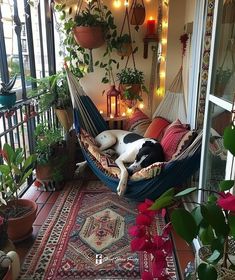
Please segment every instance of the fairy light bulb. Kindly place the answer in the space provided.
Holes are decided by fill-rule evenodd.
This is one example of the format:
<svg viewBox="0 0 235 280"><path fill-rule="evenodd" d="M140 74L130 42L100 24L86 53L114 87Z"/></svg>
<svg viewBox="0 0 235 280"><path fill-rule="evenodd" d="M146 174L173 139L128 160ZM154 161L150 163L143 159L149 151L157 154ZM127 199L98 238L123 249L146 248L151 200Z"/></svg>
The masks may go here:
<svg viewBox="0 0 235 280"><path fill-rule="evenodd" d="M138 107L141 109L145 108L144 107L144 103L140 103Z"/></svg>
<svg viewBox="0 0 235 280"><path fill-rule="evenodd" d="M129 6L128 0L125 0L124 2L124 6L127 6L125 7Z"/></svg>
<svg viewBox="0 0 235 280"><path fill-rule="evenodd" d="M165 20L164 22L163 20L162 27L166 29L167 27L168 29L168 22Z"/></svg>
<svg viewBox="0 0 235 280"><path fill-rule="evenodd" d="M130 115L132 114L133 110L132 108L128 108L127 110L127 114Z"/></svg>
<svg viewBox="0 0 235 280"><path fill-rule="evenodd" d="M166 76L165 72L160 72L160 76L161 78L165 78L165 74Z"/></svg>
<svg viewBox="0 0 235 280"><path fill-rule="evenodd" d="M164 46L167 42L167 39L166 38L162 38L162 43Z"/></svg>
<svg viewBox="0 0 235 280"><path fill-rule="evenodd" d="M119 0L114 0L113 5L115 8L120 8L121 6L121 1Z"/></svg>

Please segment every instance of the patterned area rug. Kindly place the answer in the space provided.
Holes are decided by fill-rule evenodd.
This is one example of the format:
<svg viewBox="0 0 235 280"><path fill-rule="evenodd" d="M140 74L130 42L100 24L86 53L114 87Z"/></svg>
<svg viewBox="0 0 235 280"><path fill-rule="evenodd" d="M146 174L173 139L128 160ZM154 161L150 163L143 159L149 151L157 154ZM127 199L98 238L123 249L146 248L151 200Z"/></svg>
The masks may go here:
<svg viewBox="0 0 235 280"><path fill-rule="evenodd" d="M57 280L64 279L100 279L140 279L140 276L143 271L151 271L151 257L146 253L134 253L130 251L130 238L128 232L129 226L135 224L136 208L135 203L120 197L109 190L99 181L90 181L81 186L81 183L62 190L47 219L41 229L34 244L26 258L23 265L20 279L44 279L42 280L51 279ZM168 265L169 279L178 280L175 263L173 256L168 258ZM164 221L158 216L156 229L161 229L164 225Z"/></svg>

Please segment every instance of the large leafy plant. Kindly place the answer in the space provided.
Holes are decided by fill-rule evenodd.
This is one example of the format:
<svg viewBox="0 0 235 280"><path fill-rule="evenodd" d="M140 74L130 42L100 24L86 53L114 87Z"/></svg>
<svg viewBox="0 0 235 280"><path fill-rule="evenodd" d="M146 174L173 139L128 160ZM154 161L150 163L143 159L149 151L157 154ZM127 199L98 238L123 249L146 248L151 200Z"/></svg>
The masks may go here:
<svg viewBox="0 0 235 280"><path fill-rule="evenodd" d="M11 80L7 83L1 82L1 86L0 93L1 95L8 96L16 93L13 91L12 90L15 84L17 78L17 74L15 74Z"/></svg>
<svg viewBox="0 0 235 280"><path fill-rule="evenodd" d="M13 149L9 144L5 143L3 147L0 151L1 161L2 159L2 164L0 164L0 178L1 176L0 185L0 205L7 205L10 200L15 200L16 208L17 212L17 203L19 196L19 191L21 187L26 181L28 177L32 174L35 162L36 162L36 155L31 155L26 158L22 148L17 148Z"/></svg>
<svg viewBox="0 0 235 280"><path fill-rule="evenodd" d="M176 203L176 201L181 201L182 197L186 196L193 192L200 191L208 193L208 199L200 203L196 203L195 207L191 212L182 207L176 207L172 212L170 219L174 229L183 239L189 243L193 241L194 238L198 238L202 245L207 245L212 253L201 263L197 266L197 273L200 280L208 279L212 280L216 280L218 276L216 268L219 262L222 267L229 268L235 270L235 265L229 257L229 241L235 239L235 195L228 192L234 185L234 180L225 180L220 183L220 191L216 191L209 189L205 189L189 188L176 194L174 193L174 189L171 189L166 192L159 198L155 202L150 208L152 210L158 210L169 206ZM234 124L232 124L224 129L224 147L230 151L235 157L235 129Z"/></svg>

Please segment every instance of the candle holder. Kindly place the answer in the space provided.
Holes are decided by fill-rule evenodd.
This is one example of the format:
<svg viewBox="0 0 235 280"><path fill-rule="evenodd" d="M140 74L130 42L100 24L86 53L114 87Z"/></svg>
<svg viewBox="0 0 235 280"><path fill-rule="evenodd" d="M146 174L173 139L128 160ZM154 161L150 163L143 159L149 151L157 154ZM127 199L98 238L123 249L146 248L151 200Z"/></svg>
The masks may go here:
<svg viewBox="0 0 235 280"><path fill-rule="evenodd" d="M146 59L148 56L148 46L149 42L158 42L158 37L156 33L156 20L151 18L147 20L147 30L145 38L143 39L144 43L144 53L143 57Z"/></svg>
<svg viewBox="0 0 235 280"><path fill-rule="evenodd" d="M115 85L112 85L110 89L107 92L107 117L113 118L114 117L118 117L120 114L120 91L118 91L115 87Z"/></svg>

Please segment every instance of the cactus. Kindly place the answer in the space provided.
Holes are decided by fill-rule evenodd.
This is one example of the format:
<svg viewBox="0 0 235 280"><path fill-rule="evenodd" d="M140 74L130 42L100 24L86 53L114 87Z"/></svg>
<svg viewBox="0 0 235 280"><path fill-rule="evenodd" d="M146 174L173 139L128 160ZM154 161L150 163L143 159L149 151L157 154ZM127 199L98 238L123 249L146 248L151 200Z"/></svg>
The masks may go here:
<svg viewBox="0 0 235 280"><path fill-rule="evenodd" d="M7 83L1 82L1 86L2 86L0 91L2 95L12 95L13 92L11 91L14 86L15 82L16 82L17 74L15 74L11 80Z"/></svg>

